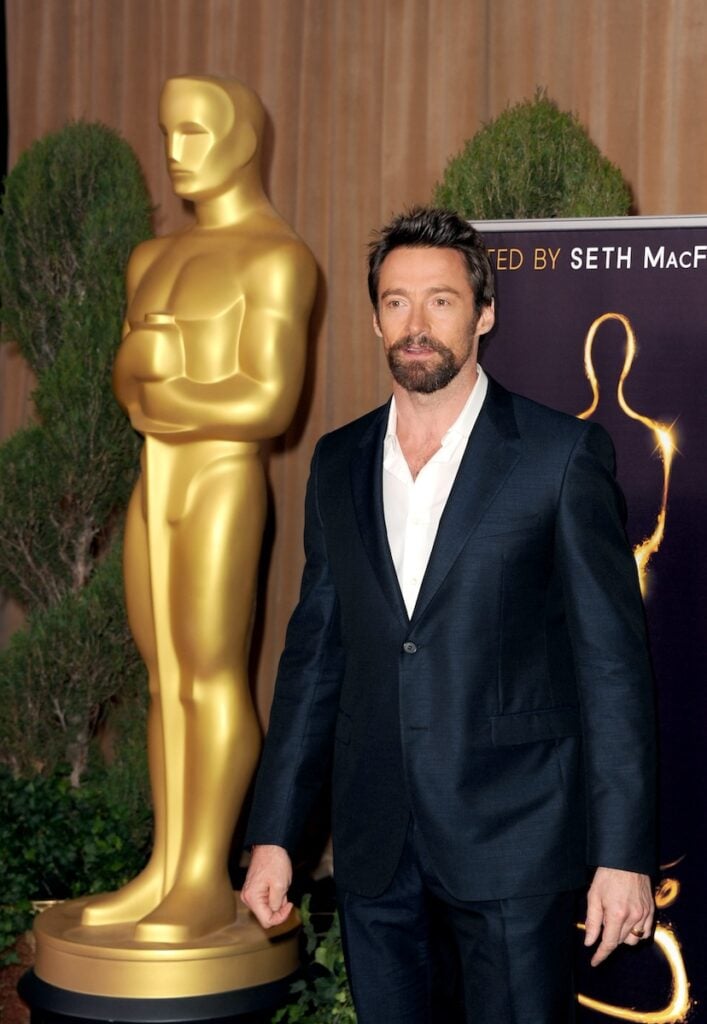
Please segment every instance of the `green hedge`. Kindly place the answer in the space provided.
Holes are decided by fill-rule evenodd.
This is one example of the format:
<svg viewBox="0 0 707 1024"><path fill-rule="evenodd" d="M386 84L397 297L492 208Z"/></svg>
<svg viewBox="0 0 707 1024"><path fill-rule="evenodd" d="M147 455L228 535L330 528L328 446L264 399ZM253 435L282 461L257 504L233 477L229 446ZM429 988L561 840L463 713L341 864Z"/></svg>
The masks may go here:
<svg viewBox="0 0 707 1024"><path fill-rule="evenodd" d="M134 785L136 775L125 756L118 766L108 767L100 764L94 765L80 788L71 786L66 770L27 778L17 778L0 766L0 805L3 809L0 828L0 962L13 962L13 945L18 935L32 924L32 901L62 899L114 889L127 882L140 871L148 856L152 829L151 814L144 790Z"/></svg>
<svg viewBox="0 0 707 1024"><path fill-rule="evenodd" d="M516 104L478 131L449 162L434 194L434 202L469 219L508 219L607 216L623 216L630 212L632 202L630 189L618 168L605 158L574 115L560 110L541 90L534 99Z"/></svg>
<svg viewBox="0 0 707 1024"><path fill-rule="evenodd" d="M0 445L0 588L23 608L26 620L0 653L0 943L6 951L31 919L31 900L56 899L118 887L140 870L149 844L150 818L145 749L146 673L130 636L124 607L120 540L125 509L138 469L139 440L111 393L111 368L120 340L125 307L125 270L132 248L151 235L151 204L137 158L125 140L105 125L77 122L38 140L22 155L5 182L0 221L0 319L3 341L15 343L35 374L34 420Z"/></svg>
<svg viewBox="0 0 707 1024"><path fill-rule="evenodd" d="M60 763L68 765L73 785L81 784L95 730L115 701L132 700L144 681L144 671L129 634L123 603L119 543L124 512L137 473L139 440L111 393L111 368L120 340L125 307L125 270L132 248L150 235L151 205L138 161L126 142L105 125L77 122L38 140L21 157L6 180L0 220L0 317L3 341L16 343L35 374L35 421L0 445L0 587L26 611L26 623L0 653L0 760L16 774L53 773Z"/></svg>

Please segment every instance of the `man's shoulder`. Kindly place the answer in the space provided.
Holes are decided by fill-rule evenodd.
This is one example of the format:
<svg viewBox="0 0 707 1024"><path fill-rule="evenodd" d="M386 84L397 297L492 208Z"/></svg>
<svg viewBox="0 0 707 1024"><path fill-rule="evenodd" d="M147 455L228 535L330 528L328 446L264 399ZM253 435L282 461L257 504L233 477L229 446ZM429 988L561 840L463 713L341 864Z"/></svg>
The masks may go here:
<svg viewBox="0 0 707 1024"><path fill-rule="evenodd" d="M491 402L495 402L502 406L506 405L511 409L521 436L532 436L543 442L569 443L573 444L582 436L588 433L605 435L604 429L597 424L551 407L524 395L508 390L496 381L490 378L489 385L489 397Z"/></svg>
<svg viewBox="0 0 707 1024"><path fill-rule="evenodd" d="M390 403L386 402L382 405L347 423L332 430L321 437L318 444L319 449L329 454L344 453L357 447L369 439L374 437L379 430L385 431Z"/></svg>

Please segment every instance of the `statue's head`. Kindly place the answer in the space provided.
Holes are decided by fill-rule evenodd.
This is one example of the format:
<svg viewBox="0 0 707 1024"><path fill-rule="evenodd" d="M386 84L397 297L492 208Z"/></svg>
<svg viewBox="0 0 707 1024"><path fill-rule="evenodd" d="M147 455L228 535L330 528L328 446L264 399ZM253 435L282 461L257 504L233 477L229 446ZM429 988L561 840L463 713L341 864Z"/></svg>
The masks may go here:
<svg viewBox="0 0 707 1024"><path fill-rule="evenodd" d="M251 166L258 172L265 112L257 95L239 81L207 77L180 76L168 79L163 88L159 105L160 126L165 137L168 168L175 192L183 198L195 201L212 198L225 192L237 181L244 168Z"/></svg>

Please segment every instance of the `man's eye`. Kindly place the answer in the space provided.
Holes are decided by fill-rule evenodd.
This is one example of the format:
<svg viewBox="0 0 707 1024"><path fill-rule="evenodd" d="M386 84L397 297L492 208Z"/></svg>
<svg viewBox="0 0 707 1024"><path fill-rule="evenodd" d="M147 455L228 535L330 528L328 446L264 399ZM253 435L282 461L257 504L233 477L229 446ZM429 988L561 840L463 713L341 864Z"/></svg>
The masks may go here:
<svg viewBox="0 0 707 1024"><path fill-rule="evenodd" d="M446 297L439 296L435 298L435 304L438 306L449 306L449 301Z"/></svg>

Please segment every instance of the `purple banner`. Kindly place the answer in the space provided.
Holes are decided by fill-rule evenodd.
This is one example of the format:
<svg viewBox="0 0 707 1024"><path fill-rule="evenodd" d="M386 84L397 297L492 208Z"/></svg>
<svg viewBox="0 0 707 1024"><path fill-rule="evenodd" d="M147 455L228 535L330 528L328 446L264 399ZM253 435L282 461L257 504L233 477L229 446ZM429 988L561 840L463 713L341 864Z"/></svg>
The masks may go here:
<svg viewBox="0 0 707 1024"><path fill-rule="evenodd" d="M649 625L659 711L661 766L661 873L658 890L658 923L654 943L618 950L603 967L591 971L578 934L579 981L582 1024L616 1019L657 1024L672 1021L707 1022L707 962L705 930L707 907L707 782L705 767L707 739L706 644L707 586L707 217L478 223L492 254L498 289L498 323L481 356L485 368L508 388L564 411L598 421L610 431L617 450L618 474L629 507L628 530L639 567Z"/></svg>

